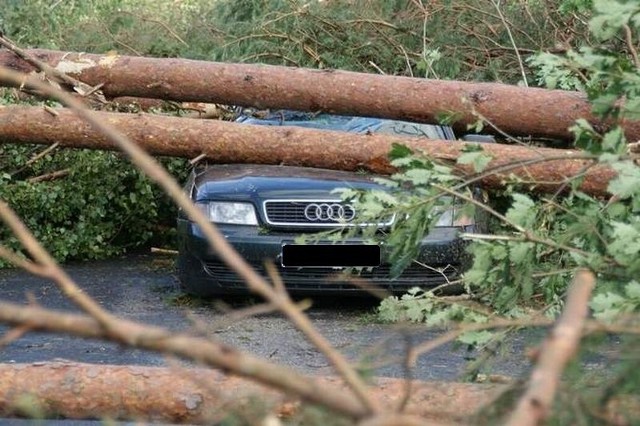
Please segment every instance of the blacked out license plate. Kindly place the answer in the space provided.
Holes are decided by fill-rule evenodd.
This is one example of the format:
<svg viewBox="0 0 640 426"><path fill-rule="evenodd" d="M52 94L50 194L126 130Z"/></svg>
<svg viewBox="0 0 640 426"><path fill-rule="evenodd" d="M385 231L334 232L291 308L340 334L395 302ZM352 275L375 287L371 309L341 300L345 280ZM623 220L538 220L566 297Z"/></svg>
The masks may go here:
<svg viewBox="0 0 640 426"><path fill-rule="evenodd" d="M284 244L282 247L282 254L281 258L283 267L375 267L380 265L381 253L380 246L376 244Z"/></svg>

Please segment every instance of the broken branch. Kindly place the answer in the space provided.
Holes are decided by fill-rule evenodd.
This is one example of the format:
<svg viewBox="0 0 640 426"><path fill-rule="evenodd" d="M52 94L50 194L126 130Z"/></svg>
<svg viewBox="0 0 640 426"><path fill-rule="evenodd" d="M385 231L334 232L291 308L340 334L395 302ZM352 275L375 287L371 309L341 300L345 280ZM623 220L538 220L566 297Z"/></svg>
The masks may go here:
<svg viewBox="0 0 640 426"><path fill-rule="evenodd" d="M0 45L6 48L18 57L42 72L60 82L72 88L82 96L87 97L94 95L93 98L103 105L106 101L101 93L97 93L102 83L98 83L93 87L60 71L37 58L29 52L21 48L4 36L0 36Z"/></svg>
<svg viewBox="0 0 640 426"><path fill-rule="evenodd" d="M530 376L529 383L526 391L519 401L507 424L509 426L520 426L537 425L546 419L550 411L561 375L566 365L575 354L578 349L588 311L588 303L595 285L595 275L590 270L579 270L569 287L566 304L561 317L553 328L541 347L537 364Z"/></svg>

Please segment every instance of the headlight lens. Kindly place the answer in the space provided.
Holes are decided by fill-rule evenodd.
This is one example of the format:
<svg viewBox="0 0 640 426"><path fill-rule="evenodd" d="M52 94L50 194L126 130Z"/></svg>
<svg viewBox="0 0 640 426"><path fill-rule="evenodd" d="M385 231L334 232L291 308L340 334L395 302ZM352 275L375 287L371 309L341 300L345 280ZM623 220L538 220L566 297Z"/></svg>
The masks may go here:
<svg viewBox="0 0 640 426"><path fill-rule="evenodd" d="M254 225L258 225L257 217L253 205L249 203L241 202L211 202L207 203L198 204L210 221L223 224Z"/></svg>
<svg viewBox="0 0 640 426"><path fill-rule="evenodd" d="M435 225L435 227L450 227L455 225L453 225L454 219L454 210L452 209L446 209L440 216L438 220Z"/></svg>

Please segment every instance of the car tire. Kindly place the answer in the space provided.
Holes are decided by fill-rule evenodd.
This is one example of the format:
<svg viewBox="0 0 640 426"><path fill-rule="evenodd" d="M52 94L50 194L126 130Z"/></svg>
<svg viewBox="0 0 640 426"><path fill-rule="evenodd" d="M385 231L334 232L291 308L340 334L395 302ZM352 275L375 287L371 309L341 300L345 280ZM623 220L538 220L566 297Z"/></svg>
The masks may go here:
<svg viewBox="0 0 640 426"><path fill-rule="evenodd" d="M198 262L196 258L183 252L180 252L177 258L176 263L176 272L178 284L180 289L186 293L196 295L190 287L189 284L189 271L196 270L196 266Z"/></svg>

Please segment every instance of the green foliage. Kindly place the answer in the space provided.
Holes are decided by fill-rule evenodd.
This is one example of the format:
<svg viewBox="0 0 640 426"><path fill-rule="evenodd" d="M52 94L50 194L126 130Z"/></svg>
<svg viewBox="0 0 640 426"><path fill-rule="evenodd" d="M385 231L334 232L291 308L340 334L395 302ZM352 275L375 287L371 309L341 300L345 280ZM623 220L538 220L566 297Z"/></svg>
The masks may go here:
<svg viewBox="0 0 640 426"><path fill-rule="evenodd" d="M471 164L473 167L475 172L478 173L482 172L492 160L491 156L486 154L480 144L473 145L469 143L465 148L463 154L458 157L457 162L459 164Z"/></svg>
<svg viewBox="0 0 640 426"><path fill-rule="evenodd" d="M17 146L6 144L0 146L0 161L1 173L0 198L9 203L44 246L59 260L72 259L97 259L121 253L125 250L143 246L153 240L162 241L169 236L154 235L162 224L172 226L177 212L156 187L145 177L118 154L114 153L63 149L52 152L29 166L25 167L27 160L44 148L33 146ZM54 180L31 183L26 178L48 174L59 170L68 170L68 175ZM21 246L6 228L0 228L0 240L19 251ZM165 164L182 178L186 169L184 161L166 159Z"/></svg>
<svg viewBox="0 0 640 426"><path fill-rule="evenodd" d="M552 89L575 90L583 90L584 86L582 80L566 67L568 62L565 58L546 52L542 52L537 55L531 57L527 60L528 64L536 69L536 81L541 85Z"/></svg>
<svg viewBox="0 0 640 426"><path fill-rule="evenodd" d="M631 208L632 212L636 213L640 212L640 170L635 162L629 161L619 161L612 165L618 174L618 176L609 183L608 190L610 193L614 194L620 198L620 200L628 200L631 204Z"/></svg>
<svg viewBox="0 0 640 426"><path fill-rule="evenodd" d="M604 320L610 321L623 314L637 311L640 307L640 284L636 281L630 281L624 288L624 292L621 294L614 292L603 292L594 297L589 306L593 309L595 317Z"/></svg>
<svg viewBox="0 0 640 426"><path fill-rule="evenodd" d="M640 269L640 241L639 212L640 170L636 161L629 157L627 142L620 127L614 126L603 132L581 118L573 128L576 146L594 155L600 162L605 163L620 173L610 182L608 190L613 198L607 201L590 196L573 189L567 196L547 199L519 193L516 187L509 188L512 201L505 214L508 223L501 225L503 238L492 241L475 241L470 248L475 257L474 265L464 277L480 291L484 289L494 307L504 311L515 303L524 304L534 295L547 307L558 303L568 277L567 272L578 266L594 269L603 281L618 283L617 288L636 277ZM567 52L565 57L542 55L537 58L541 77L552 84L558 81L579 81L594 104L594 112L605 118L636 118L640 87L640 73L626 54L596 47ZM622 32L624 24L634 25L634 32L640 29L634 19L640 11L640 4L633 2L595 1L595 14L589 25L600 39L607 42ZM608 301L615 300L615 293L628 301L629 295L619 291L605 295ZM528 234L520 232L513 234L513 224L527 230ZM526 275L543 277L534 283Z"/></svg>
<svg viewBox="0 0 640 426"><path fill-rule="evenodd" d="M463 80L495 80L515 83L522 79L516 55L509 36L509 29L520 52L552 50L558 44L578 43L589 37L583 15L589 12L578 0L559 2L548 0L532 2L511 2L501 5L504 22L486 0L467 0L451 2L368 1L238 0L184 0L177 2L169 0L94 0L52 3L46 0L0 0L6 33L20 44L44 48L77 50L101 53L112 50L125 54L182 57L227 61L262 62L271 64L340 69L437 78L455 78Z"/></svg>
<svg viewBox="0 0 640 426"><path fill-rule="evenodd" d="M589 28L592 34L600 40L605 41L610 39L617 35L622 27L626 25L630 25L634 27L640 27L640 15L638 15L638 3L631 1L594 0L593 7L595 13L593 18L589 21Z"/></svg>
<svg viewBox="0 0 640 426"><path fill-rule="evenodd" d="M384 299L378 308L378 318L384 322L419 322L431 327L445 327L455 322L485 323L490 319L488 315L463 304L451 302L436 296L430 291L424 291L416 287L400 297L394 296ZM471 346L485 344L491 340L493 333L489 331L470 331L461 335L460 342Z"/></svg>
<svg viewBox="0 0 640 426"><path fill-rule="evenodd" d="M507 200L506 204L475 208L494 215L493 235L488 238L472 236L468 249L474 262L464 275L464 281L474 299L500 315L513 316L536 309L551 317L560 311L566 286L577 267L585 267L597 272L599 281L610 283L596 305L608 315L639 310L628 290L633 290L640 270L640 172L637 155L630 154L624 133L615 120L637 118L640 89L640 73L628 49L619 44L618 36L623 33L625 23L632 28L632 34L640 34L640 26L635 17L639 16L640 6L637 2L619 2L608 7L610 1L597 3L591 26L605 45L569 50L564 56L540 55L532 63L537 69L540 80L552 85L585 90L594 106L594 113L614 124L607 127L581 119L574 124L575 146L593 157L594 165L603 164L620 172L609 184L609 200L579 192L580 176L568 180L565 193L546 196L530 192L528 187L515 180L496 199ZM389 187L402 190L393 193L393 203L368 194L344 193L349 198L355 198L371 216L396 214L397 222L384 238L397 274L415 260L417 244L433 226L438 209L451 207L450 192L471 195L474 189L454 175L448 166L437 164L403 146L394 146L389 158L401 171L390 179ZM450 305L439 314L442 307L435 296L414 295L390 299L381 305L380 316L386 320L424 321L431 326L433 321L439 324L453 312L467 314L464 309L457 311ZM490 159L478 145L471 145L458 160L459 164L471 164L477 173L483 173ZM611 46L618 46L621 50L611 50Z"/></svg>
<svg viewBox="0 0 640 426"><path fill-rule="evenodd" d="M352 189L341 189L336 191L346 200L355 205L359 213L359 218L362 223L387 223L393 217L393 224L387 235L381 235L376 227L353 227L343 236L358 235L373 241L378 241L384 238L389 248L389 255L392 260L391 275L396 277L415 259L420 242L426 233L436 224L443 212L454 208L452 197L444 196L432 184L449 184L460 180L453 174L451 168L432 161L406 147L395 144L390 154L391 164L401 170L387 179L379 179L378 182L390 187L391 192L378 191L359 191Z"/></svg>

